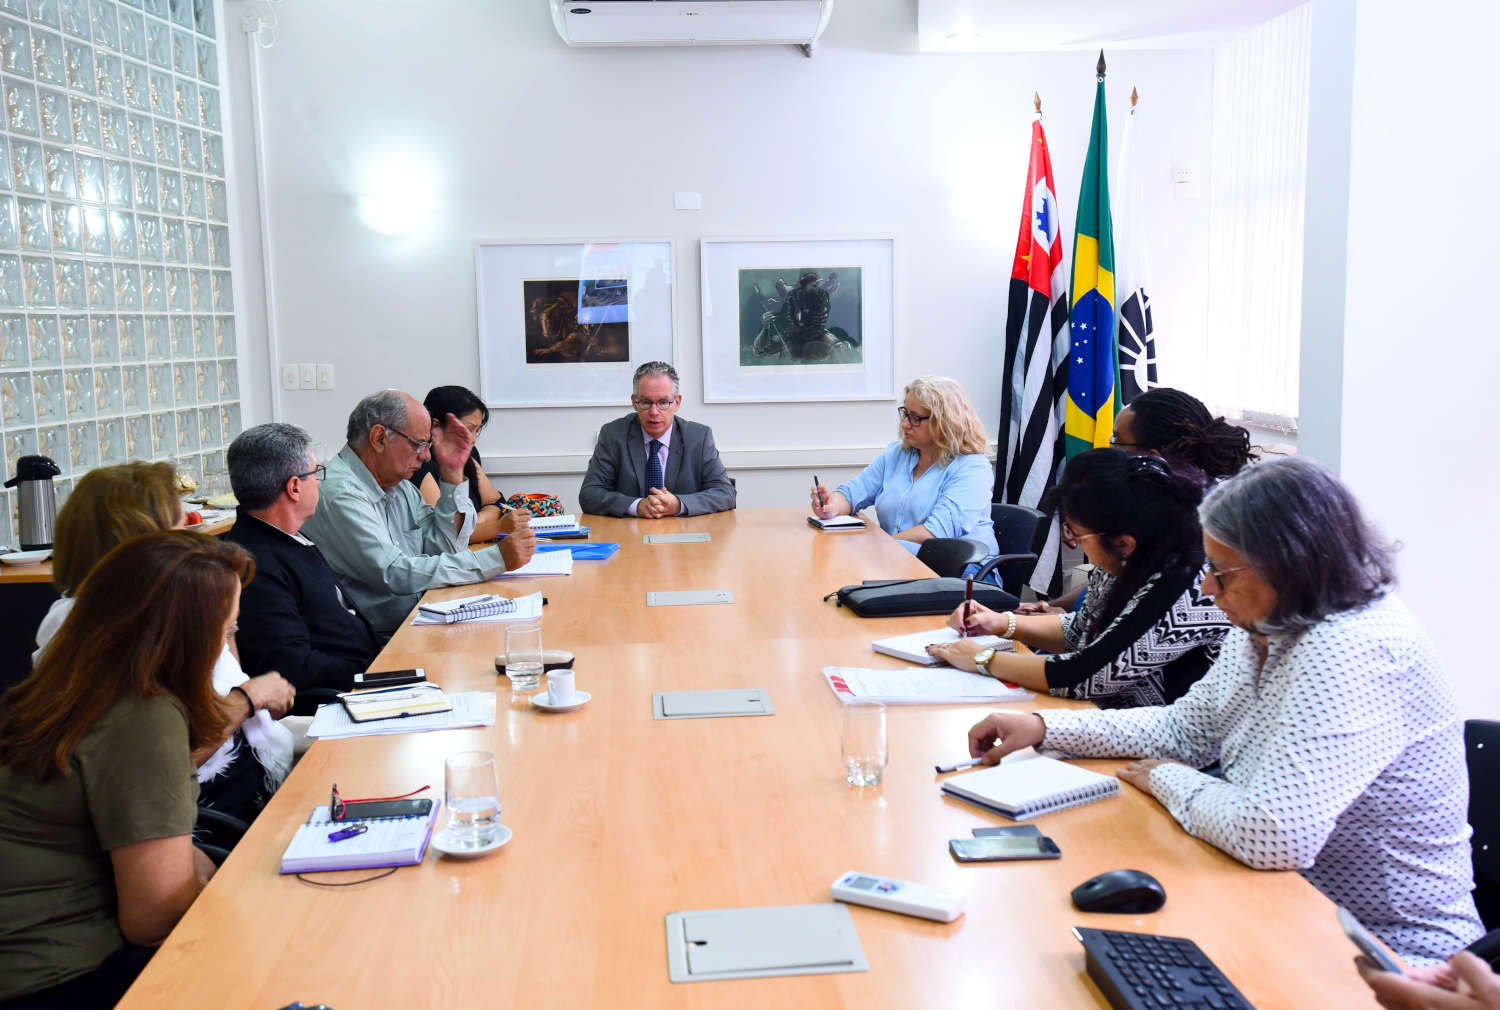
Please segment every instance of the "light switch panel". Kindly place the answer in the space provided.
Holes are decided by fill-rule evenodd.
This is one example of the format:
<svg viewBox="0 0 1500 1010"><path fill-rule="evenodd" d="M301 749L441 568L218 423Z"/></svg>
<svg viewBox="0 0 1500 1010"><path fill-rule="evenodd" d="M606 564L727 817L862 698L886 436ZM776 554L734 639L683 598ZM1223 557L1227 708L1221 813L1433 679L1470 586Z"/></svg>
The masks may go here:
<svg viewBox="0 0 1500 1010"><path fill-rule="evenodd" d="M295 390L299 388L300 377L300 366L294 362L281 365L281 382L283 390Z"/></svg>
<svg viewBox="0 0 1500 1010"><path fill-rule="evenodd" d="M313 363L303 363L299 365L300 373L300 386L302 389L309 390L316 388L317 373L317 366Z"/></svg>
<svg viewBox="0 0 1500 1010"><path fill-rule="evenodd" d="M330 363L319 363L316 368L316 388L319 390L330 390L334 388L334 366Z"/></svg>

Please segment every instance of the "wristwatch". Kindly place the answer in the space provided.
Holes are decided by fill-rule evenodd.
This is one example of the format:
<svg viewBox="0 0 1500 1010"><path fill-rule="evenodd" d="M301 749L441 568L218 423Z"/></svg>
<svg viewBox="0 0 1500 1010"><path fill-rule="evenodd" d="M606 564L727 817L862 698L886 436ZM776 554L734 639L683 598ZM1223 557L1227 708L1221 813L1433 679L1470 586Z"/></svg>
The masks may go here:
<svg viewBox="0 0 1500 1010"><path fill-rule="evenodd" d="M988 664L996 653L997 649L990 647L982 650L974 656L974 662L979 673L989 675Z"/></svg>

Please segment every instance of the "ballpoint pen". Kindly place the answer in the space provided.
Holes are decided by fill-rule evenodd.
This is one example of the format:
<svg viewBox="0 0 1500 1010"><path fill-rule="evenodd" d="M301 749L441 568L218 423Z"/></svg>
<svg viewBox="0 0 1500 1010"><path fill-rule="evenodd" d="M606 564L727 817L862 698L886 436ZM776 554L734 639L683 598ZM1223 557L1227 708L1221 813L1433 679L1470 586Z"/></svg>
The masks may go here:
<svg viewBox="0 0 1500 1010"><path fill-rule="evenodd" d="M936 765L934 770L938 773L946 773L976 766L982 763L982 758L973 758L967 760L946 765Z"/></svg>
<svg viewBox="0 0 1500 1010"><path fill-rule="evenodd" d="M969 577L966 581L964 608L960 631L960 638L968 638L968 625L970 617L973 591L973 579Z"/></svg>
<svg viewBox="0 0 1500 1010"><path fill-rule="evenodd" d="M820 510L825 507L823 497L820 491L820 479L815 475L813 475L813 489L817 498L818 507Z"/></svg>

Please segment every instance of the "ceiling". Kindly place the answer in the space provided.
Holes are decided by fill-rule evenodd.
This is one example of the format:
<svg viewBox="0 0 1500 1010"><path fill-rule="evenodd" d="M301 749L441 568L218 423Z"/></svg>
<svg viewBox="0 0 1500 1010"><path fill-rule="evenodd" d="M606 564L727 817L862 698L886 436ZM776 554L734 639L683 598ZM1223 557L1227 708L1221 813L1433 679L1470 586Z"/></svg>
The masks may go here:
<svg viewBox="0 0 1500 1010"><path fill-rule="evenodd" d="M917 0L919 49L924 52L974 51L979 52L1058 51L1099 49L1191 49L1215 45L1299 5L1303 0L1116 0Z"/></svg>

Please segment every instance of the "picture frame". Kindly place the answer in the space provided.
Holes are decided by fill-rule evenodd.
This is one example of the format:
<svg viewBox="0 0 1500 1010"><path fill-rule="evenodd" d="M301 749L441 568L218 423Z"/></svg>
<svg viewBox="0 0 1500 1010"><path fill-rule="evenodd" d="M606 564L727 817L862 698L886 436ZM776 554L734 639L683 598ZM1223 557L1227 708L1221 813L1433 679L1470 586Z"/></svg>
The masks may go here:
<svg viewBox="0 0 1500 1010"><path fill-rule="evenodd" d="M628 399L632 374L641 362L675 359L674 245L670 239L479 240L475 253L481 396L491 409L620 405Z"/></svg>
<svg viewBox="0 0 1500 1010"><path fill-rule="evenodd" d="M700 242L704 403L894 400L896 396L894 368L894 240L889 237L810 238L761 238L704 238Z"/></svg>

